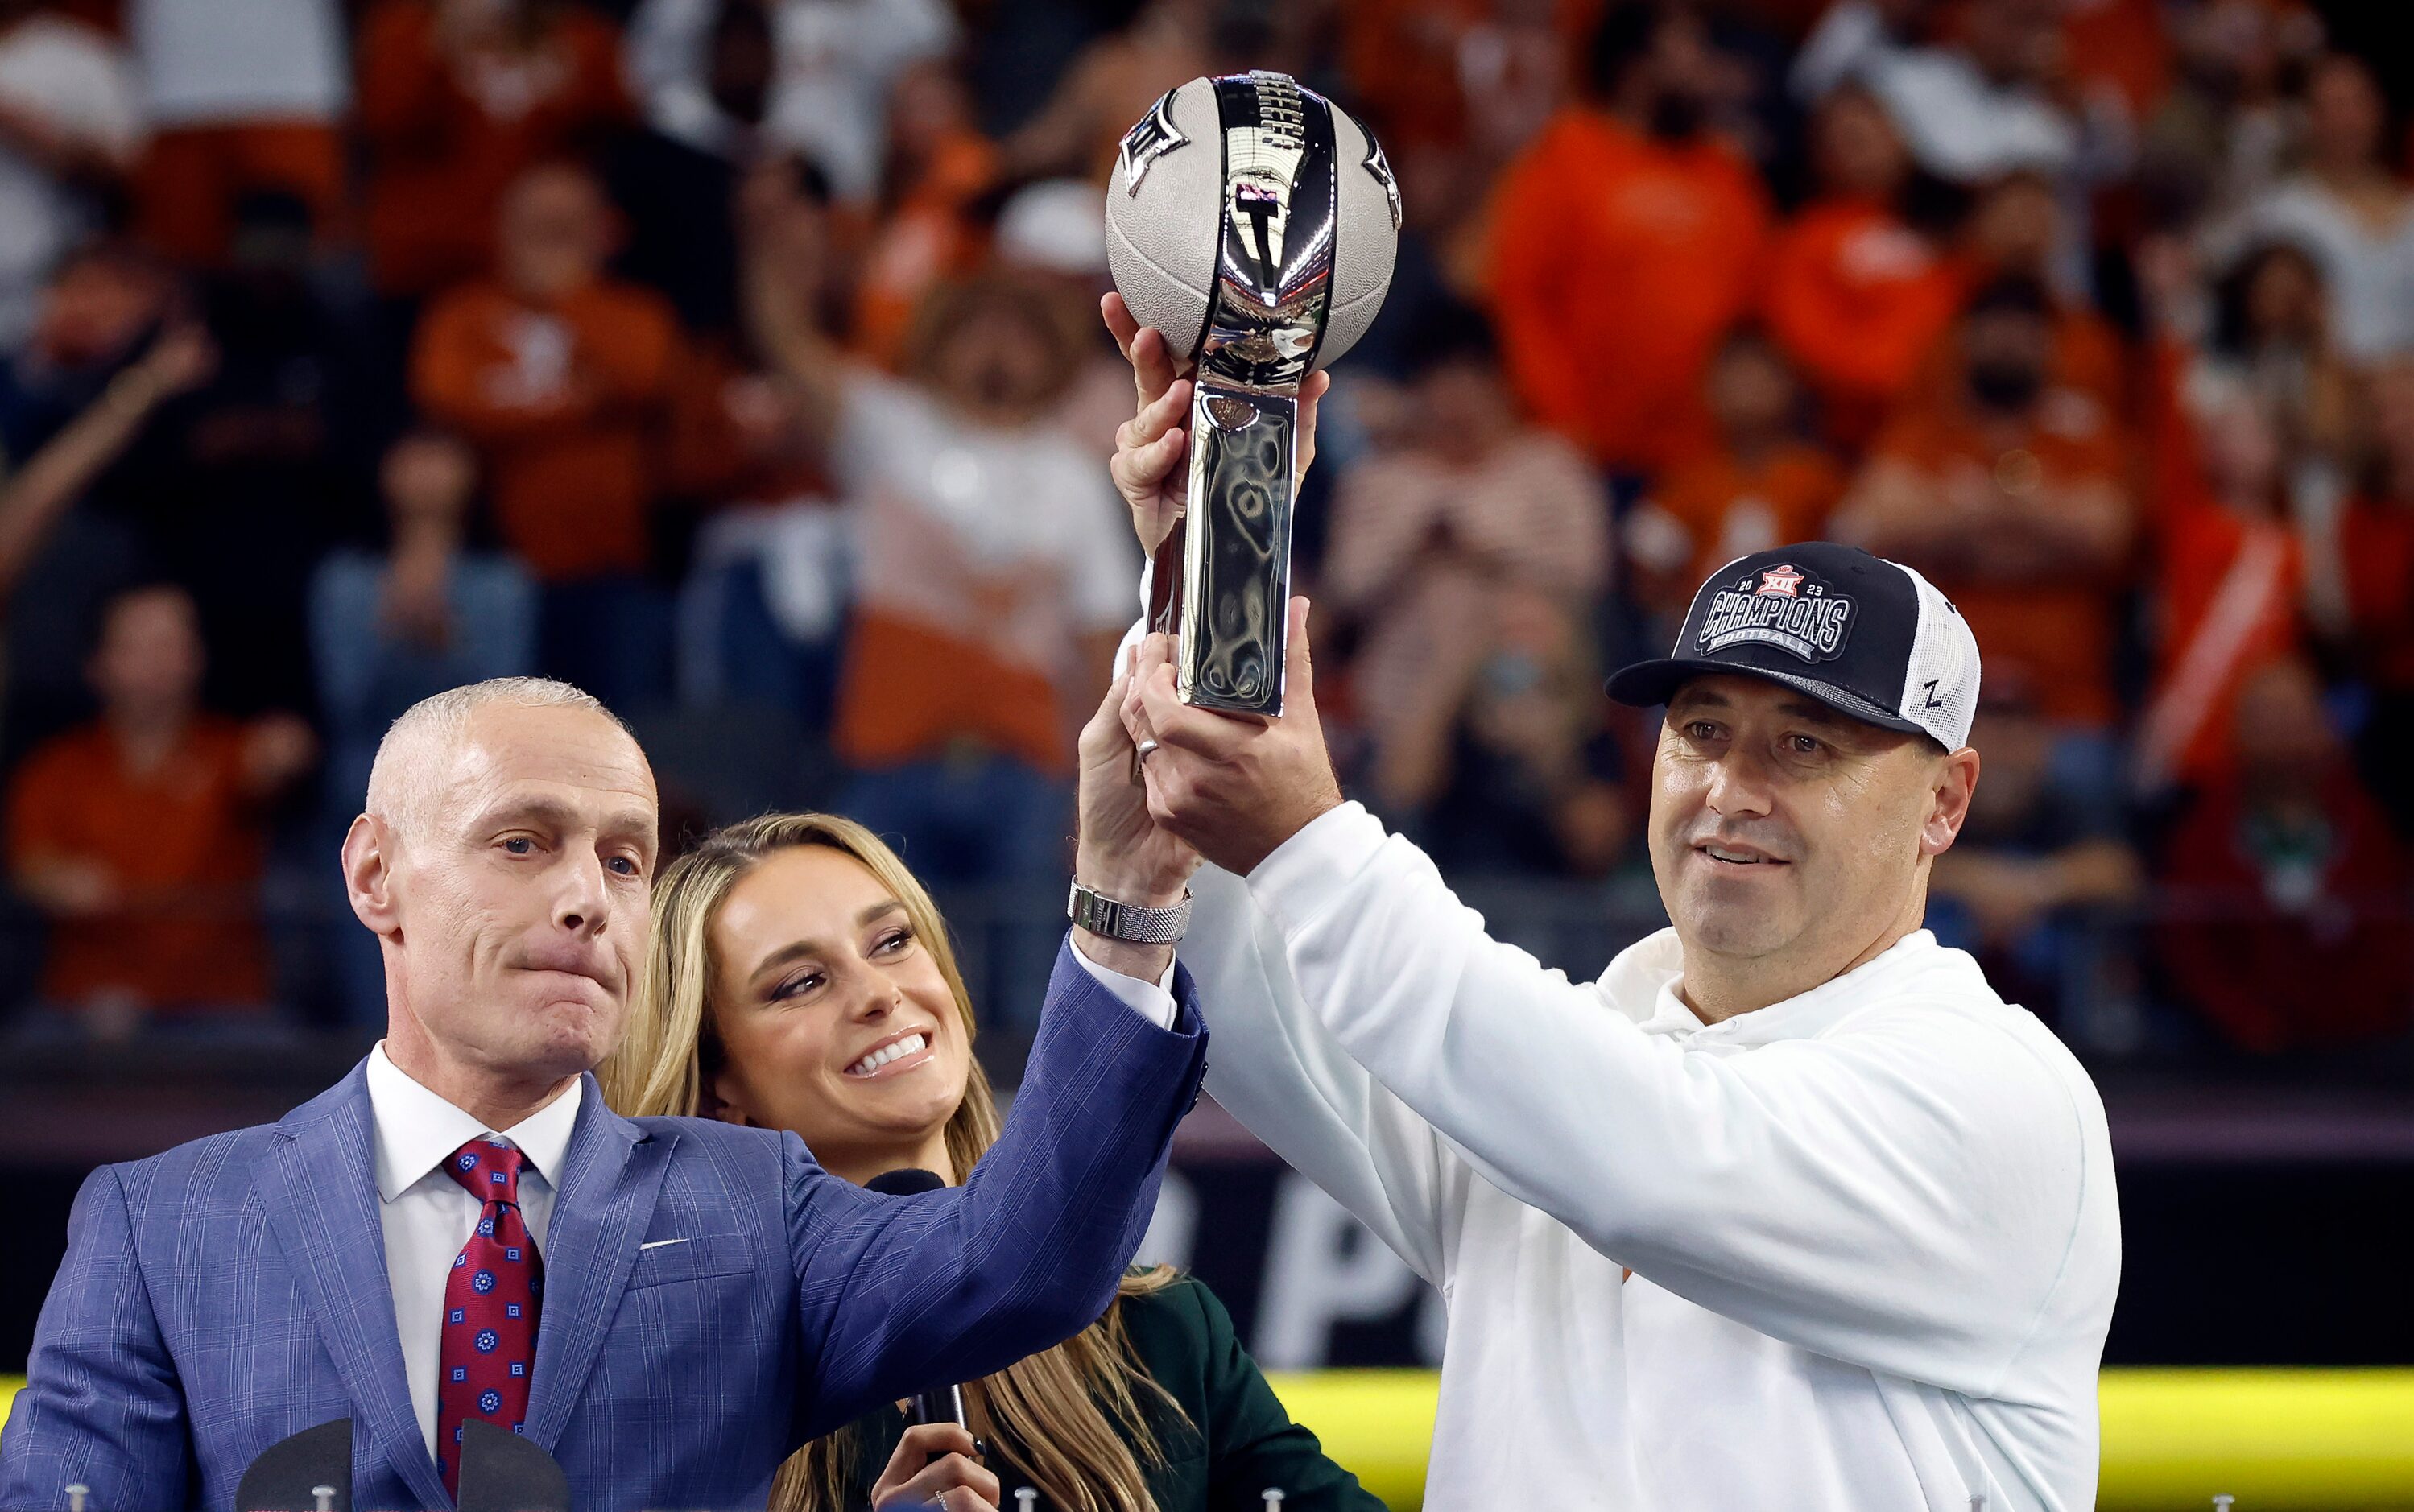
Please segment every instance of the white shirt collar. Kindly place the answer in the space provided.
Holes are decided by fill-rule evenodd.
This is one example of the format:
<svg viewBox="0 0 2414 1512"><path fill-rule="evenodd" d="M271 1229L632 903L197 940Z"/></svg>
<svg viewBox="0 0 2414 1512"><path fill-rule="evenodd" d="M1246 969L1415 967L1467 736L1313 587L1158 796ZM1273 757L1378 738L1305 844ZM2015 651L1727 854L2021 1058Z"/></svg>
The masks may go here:
<svg viewBox="0 0 2414 1512"><path fill-rule="evenodd" d="M1707 1026L1681 999L1682 948L1673 928L1664 928L1636 944L1613 962L1603 983L1631 991L1640 986L1639 999L1651 1004L1648 1014L1637 1020L1646 1031L1685 1037L1698 1034L1740 1046L1814 1037L1869 1001L1872 985L1932 966L1951 970L1968 961L1966 956L1941 948L1929 929L1913 930L1881 954L1850 971L1788 1000ZM1610 984L1609 976L1621 976L1622 982Z"/></svg>
<svg viewBox="0 0 2414 1512"><path fill-rule="evenodd" d="M583 1096L584 1077L574 1079L563 1094L509 1130L494 1132L394 1065L381 1040L369 1054L365 1073L376 1134L377 1184L383 1202L392 1203L467 1142L481 1135L499 1135L518 1149L540 1178L558 1190L572 1133Z"/></svg>

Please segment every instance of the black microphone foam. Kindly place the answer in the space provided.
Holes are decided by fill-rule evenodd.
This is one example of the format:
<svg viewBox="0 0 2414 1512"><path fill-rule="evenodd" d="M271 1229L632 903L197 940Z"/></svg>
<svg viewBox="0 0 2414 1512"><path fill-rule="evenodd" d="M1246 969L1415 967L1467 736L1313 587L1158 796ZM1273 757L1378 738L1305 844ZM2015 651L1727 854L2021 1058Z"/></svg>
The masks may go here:
<svg viewBox="0 0 2414 1512"><path fill-rule="evenodd" d="M464 1421L456 1505L460 1512L569 1512L572 1501L564 1471L537 1443L484 1419L472 1417Z"/></svg>
<svg viewBox="0 0 2414 1512"><path fill-rule="evenodd" d="M867 1183L867 1189L888 1195L904 1196L943 1189L946 1184L936 1173L921 1168L907 1167L891 1170L875 1177Z"/></svg>
<svg viewBox="0 0 2414 1512"><path fill-rule="evenodd" d="M330 1504L335 1512L350 1512L353 1422L348 1417L322 1423L274 1444L254 1460L239 1481L234 1505L238 1512L312 1512L321 1505L314 1490L322 1486L334 1489Z"/></svg>

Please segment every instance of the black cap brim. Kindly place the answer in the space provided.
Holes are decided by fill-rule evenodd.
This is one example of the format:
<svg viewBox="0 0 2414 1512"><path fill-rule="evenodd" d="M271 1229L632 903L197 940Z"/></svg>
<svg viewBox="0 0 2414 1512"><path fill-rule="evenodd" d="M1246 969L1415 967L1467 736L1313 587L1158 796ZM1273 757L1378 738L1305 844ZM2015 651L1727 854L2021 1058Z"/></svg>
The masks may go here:
<svg viewBox="0 0 2414 1512"><path fill-rule="evenodd" d="M1840 687L1813 678L1726 661L1703 659L1672 658L1647 660L1631 665L1615 674L1604 687L1609 698L1631 706L1647 708L1666 704L1682 684L1697 676L1714 674L1760 677L1788 686L1853 719L1892 731L1935 738L1926 728Z"/></svg>

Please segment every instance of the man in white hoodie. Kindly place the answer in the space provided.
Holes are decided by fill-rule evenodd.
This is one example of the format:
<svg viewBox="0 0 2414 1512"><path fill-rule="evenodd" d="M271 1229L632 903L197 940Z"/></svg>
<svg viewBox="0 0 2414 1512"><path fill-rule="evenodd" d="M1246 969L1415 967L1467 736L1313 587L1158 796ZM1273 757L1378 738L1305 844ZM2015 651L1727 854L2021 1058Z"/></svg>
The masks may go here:
<svg viewBox="0 0 2414 1512"><path fill-rule="evenodd" d="M1216 1010L1213 1094L1278 1152L1333 1193L1444 1294L1449 1322L1425 1506L1436 1512L1543 1506L1639 1512L1954 1512L2091 1508L2097 1465L2096 1373L2119 1276L2118 1205L2102 1104L2081 1067L2028 1012L2002 1002L1972 959L1920 928L1931 865L1958 836L1981 766L1966 737L1979 683L1978 647L1953 606L1915 572L1853 549L1813 542L1738 559L1703 585L1672 656L1620 672L1612 697L1668 709L1653 767L1650 854L1672 924L1581 986L1490 937L1419 851L1339 793L1319 728L1303 601L1294 601L1285 716L1269 722L1183 706L1162 637L1149 638L1123 674L1125 741L1099 720L1086 737L1075 913L1124 935L1143 976L1170 972L1170 937ZM1146 541L1178 510L1187 393L1154 332L1135 333L1110 302L1141 385L1114 467ZM1140 751L1146 798L1126 771Z"/></svg>

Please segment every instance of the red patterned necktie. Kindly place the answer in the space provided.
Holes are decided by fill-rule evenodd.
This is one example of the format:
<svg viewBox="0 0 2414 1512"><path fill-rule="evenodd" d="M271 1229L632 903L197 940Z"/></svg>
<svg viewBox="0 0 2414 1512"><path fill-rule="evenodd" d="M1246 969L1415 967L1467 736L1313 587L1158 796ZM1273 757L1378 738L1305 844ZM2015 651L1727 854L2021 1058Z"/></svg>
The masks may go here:
<svg viewBox="0 0 2414 1512"><path fill-rule="evenodd" d="M471 1416L517 1432L524 1431L543 1287L543 1267L519 1208L518 1181L526 1159L517 1149L483 1135L463 1145L445 1164L446 1173L483 1203L475 1229L447 1276L437 1416L438 1466L447 1490L456 1495L462 1424Z"/></svg>

